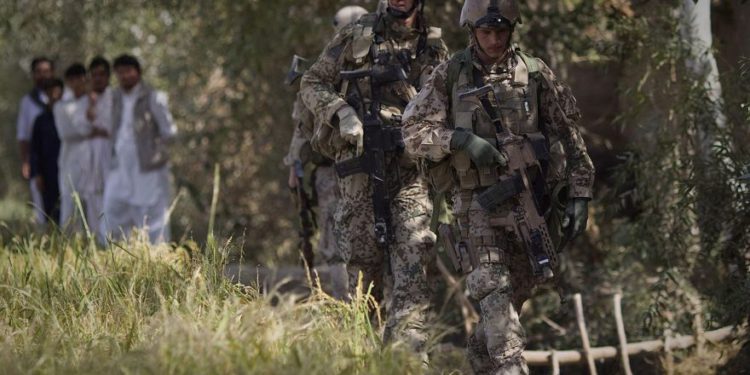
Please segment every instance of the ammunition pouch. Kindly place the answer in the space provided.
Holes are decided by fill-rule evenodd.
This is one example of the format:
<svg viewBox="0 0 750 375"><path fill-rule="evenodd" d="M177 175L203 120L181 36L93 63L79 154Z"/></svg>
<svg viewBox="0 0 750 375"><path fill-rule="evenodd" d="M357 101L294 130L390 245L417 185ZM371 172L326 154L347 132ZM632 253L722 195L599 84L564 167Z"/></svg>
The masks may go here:
<svg viewBox="0 0 750 375"><path fill-rule="evenodd" d="M466 190L473 190L478 188L489 187L497 184L500 177L497 167L489 167L477 168L465 152L459 151L454 153L451 159L451 164L455 172L458 183L460 188ZM547 139L541 132L536 132L522 135L527 143L531 148L535 160L543 164L548 162L550 158ZM493 144L497 141L494 139L487 139Z"/></svg>
<svg viewBox="0 0 750 375"><path fill-rule="evenodd" d="M316 123L314 131L310 141L313 150L330 159L336 159L338 151L350 144L341 137L338 127L338 120L336 117L332 122L334 124Z"/></svg>
<svg viewBox="0 0 750 375"><path fill-rule="evenodd" d="M443 247L451 262L455 270L460 273L465 275L471 272L479 265L479 261L469 242L465 241L459 236L457 236L452 225L443 223L439 225L438 230Z"/></svg>
<svg viewBox="0 0 750 375"><path fill-rule="evenodd" d="M424 166L425 173L434 191L438 193L446 193L452 190L456 183L456 179L453 168L452 168L450 159L446 159L436 163L427 161Z"/></svg>

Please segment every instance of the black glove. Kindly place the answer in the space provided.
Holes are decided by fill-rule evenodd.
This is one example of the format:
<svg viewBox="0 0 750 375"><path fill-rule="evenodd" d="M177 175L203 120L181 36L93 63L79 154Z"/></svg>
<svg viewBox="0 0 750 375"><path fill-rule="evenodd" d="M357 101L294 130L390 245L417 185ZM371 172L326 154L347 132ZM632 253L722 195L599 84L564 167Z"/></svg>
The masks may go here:
<svg viewBox="0 0 750 375"><path fill-rule="evenodd" d="M584 232L586 228L588 219L588 198L574 198L568 201L562 222L562 226L565 231L567 237L570 241Z"/></svg>
<svg viewBox="0 0 750 375"><path fill-rule="evenodd" d="M477 167L506 166L508 159L492 145L484 139L473 134L467 131L457 129L453 134L450 145L452 151L465 151Z"/></svg>

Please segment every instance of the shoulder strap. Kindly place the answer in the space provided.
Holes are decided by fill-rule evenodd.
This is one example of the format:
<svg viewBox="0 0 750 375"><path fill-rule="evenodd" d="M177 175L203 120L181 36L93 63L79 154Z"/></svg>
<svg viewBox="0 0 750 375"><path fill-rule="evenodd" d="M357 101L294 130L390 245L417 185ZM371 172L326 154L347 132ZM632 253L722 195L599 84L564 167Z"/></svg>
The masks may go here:
<svg viewBox="0 0 750 375"><path fill-rule="evenodd" d="M527 54L519 49L517 49L516 52L521 58L524 63L528 67L529 77L533 79L537 79L540 72L539 64L537 58Z"/></svg>
<svg viewBox="0 0 750 375"><path fill-rule="evenodd" d="M457 82L463 66L471 60L471 47L469 47L464 50L456 53L448 60L447 73L445 84L445 91L449 97L448 103L449 107L449 113L452 113L453 99L452 97L453 93L453 88Z"/></svg>
<svg viewBox="0 0 750 375"><path fill-rule="evenodd" d="M447 71L446 83L446 92L449 93L451 92L453 87L456 83L461 70L463 65L470 60L470 56L471 52L469 48L464 50L456 53L449 59Z"/></svg>
<svg viewBox="0 0 750 375"><path fill-rule="evenodd" d="M352 58L358 63L362 63L370 51L370 48L373 42L374 29L377 24L379 17L376 13L370 13L360 17L355 26L353 31L352 48Z"/></svg>

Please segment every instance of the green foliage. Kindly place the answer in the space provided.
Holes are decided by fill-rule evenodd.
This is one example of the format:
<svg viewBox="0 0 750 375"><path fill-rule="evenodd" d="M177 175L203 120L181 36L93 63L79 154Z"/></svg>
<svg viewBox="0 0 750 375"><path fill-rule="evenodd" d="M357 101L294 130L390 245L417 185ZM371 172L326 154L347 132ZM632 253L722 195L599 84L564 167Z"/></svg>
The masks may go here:
<svg viewBox="0 0 750 375"><path fill-rule="evenodd" d="M179 194L174 216L175 234L204 240L211 261L201 260L199 246L190 246L192 258L176 265L152 259L145 246L135 245L106 252L88 251L86 243L52 237L21 236L29 231L29 210L17 202L28 200L26 183L19 178L14 125L0 129L0 266L0 329L3 335L0 365L12 372L38 368L40 372L297 372L309 365L313 372L404 372L389 365L415 369L416 364L399 351L382 350L361 315L361 305L345 306L320 297L299 306L270 307L266 298L220 281L219 265L229 243L251 261L271 265L296 262L294 212L285 184L286 172L281 162L292 131L289 115L296 88L281 84L293 53L314 59L333 31L329 20L338 7L352 2L373 10L376 1L198 1L158 0L101 1L41 0L0 2L0 123L14 124L18 99L28 88L26 73L31 56L44 52L58 59L58 72L71 62L102 54L110 58L125 51L138 55L144 63L146 79L167 92L181 135L174 152L173 169ZM598 185L588 235L571 246L565 262L566 294L582 290L594 345L616 344L609 295L622 290L628 337L633 340L661 335L664 328L690 333L695 312L714 325L740 322L748 316L750 287L747 265L750 201L749 187L735 180L749 163L750 59L722 73L726 127L717 127L705 88L685 68L688 46L681 39L674 7L681 2L628 2L612 0L530 0L522 3L524 23L516 30L515 38L528 53L542 57L562 79L579 80L576 92L583 106L591 78L574 75L577 68L592 65L616 76L618 92L610 99L620 104L613 123L597 124L585 117L582 126L587 140L616 127L621 137L605 139L605 154L625 150L610 185ZM571 305L559 308L551 293L528 304L524 314L532 347L578 347ZM452 52L467 45L467 33L457 25L461 1L429 2L429 20L440 27ZM699 134L713 134L709 157L701 153ZM213 201L214 177L222 176L222 193ZM598 170L599 175L609 175L612 165ZM549 321L557 322L563 330L550 329ZM332 326L340 334L328 335Z"/></svg>
<svg viewBox="0 0 750 375"><path fill-rule="evenodd" d="M193 245L153 248L137 241L103 251L89 251L83 241L44 236L16 239L6 246L0 246L0 364L5 374L24 373L199 373L298 374L362 373L381 374L421 372L421 361L398 346L383 348L368 318L368 298L362 295L351 304L340 303L320 293L300 305L282 296L260 296L256 290L231 284L215 272L222 265L206 259Z"/></svg>

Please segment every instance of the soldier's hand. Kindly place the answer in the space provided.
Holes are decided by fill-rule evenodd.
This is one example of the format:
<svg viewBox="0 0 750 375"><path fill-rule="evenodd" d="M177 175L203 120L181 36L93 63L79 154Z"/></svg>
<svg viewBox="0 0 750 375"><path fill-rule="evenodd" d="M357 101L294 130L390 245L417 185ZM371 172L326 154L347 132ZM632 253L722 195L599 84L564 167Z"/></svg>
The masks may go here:
<svg viewBox="0 0 750 375"><path fill-rule="evenodd" d="M492 145L484 139L464 130L456 130L453 134L450 145L452 151L465 151L477 167L507 166L507 158Z"/></svg>
<svg viewBox="0 0 750 375"><path fill-rule="evenodd" d="M295 172L294 166L290 166L289 168L288 185L290 189L294 189L297 188L298 184L297 178Z"/></svg>
<svg viewBox="0 0 750 375"><path fill-rule="evenodd" d="M562 226L568 238L572 240L584 232L586 228L588 219L588 203L589 199L585 198L574 198L568 201L564 216L562 222Z"/></svg>
<svg viewBox="0 0 750 375"><path fill-rule="evenodd" d="M339 128L342 138L353 145L357 146L357 156L361 155L363 151L363 125L356 112L351 106L344 106L336 112L339 119Z"/></svg>

